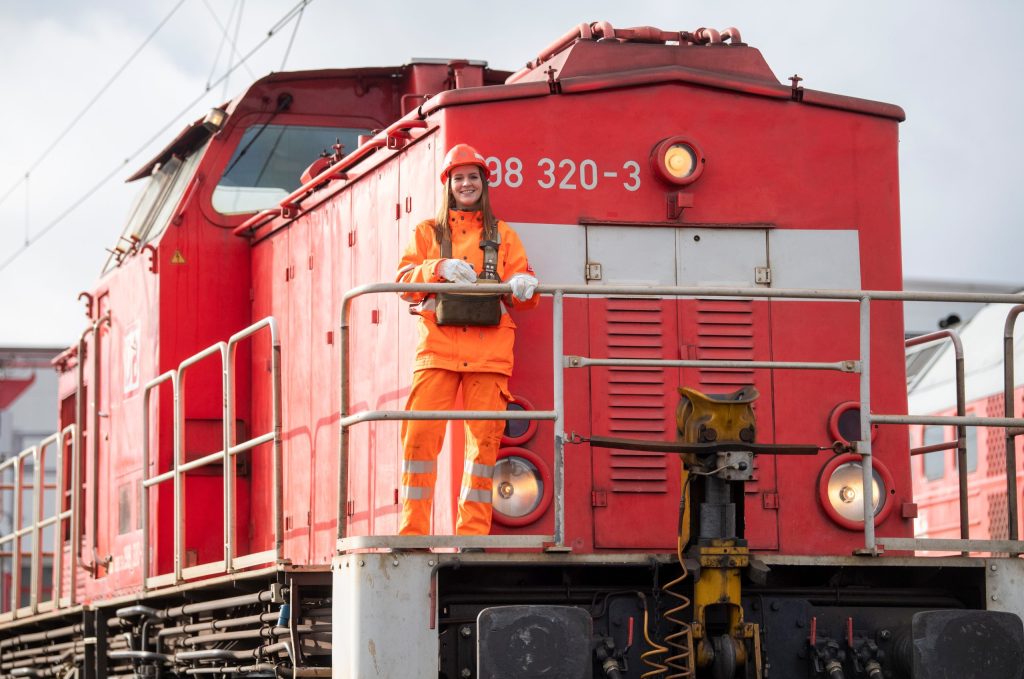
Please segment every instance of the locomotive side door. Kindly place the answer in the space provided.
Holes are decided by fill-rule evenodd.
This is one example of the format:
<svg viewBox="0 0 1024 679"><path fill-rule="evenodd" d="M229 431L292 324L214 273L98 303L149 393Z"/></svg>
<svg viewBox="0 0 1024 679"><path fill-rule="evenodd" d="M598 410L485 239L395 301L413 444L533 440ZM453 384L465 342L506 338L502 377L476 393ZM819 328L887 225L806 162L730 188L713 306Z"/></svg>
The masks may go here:
<svg viewBox="0 0 1024 679"><path fill-rule="evenodd" d="M609 297L591 301L591 356L607 358L770 360L769 304L745 298L685 299ZM598 226L587 226L588 284L596 285L755 287L759 269L767 267L766 229L642 227ZM758 406L758 441L772 442L771 375L766 371L706 369L592 368L592 432L596 435L662 440L676 440L675 408L679 398L677 387L686 385L708 393L726 393L752 383L761 393ZM593 449L594 545L599 548L671 549L675 546L679 488L679 461L676 456L610 449ZM756 479L745 486L745 534L753 549L778 549L774 459L766 456L756 460Z"/></svg>

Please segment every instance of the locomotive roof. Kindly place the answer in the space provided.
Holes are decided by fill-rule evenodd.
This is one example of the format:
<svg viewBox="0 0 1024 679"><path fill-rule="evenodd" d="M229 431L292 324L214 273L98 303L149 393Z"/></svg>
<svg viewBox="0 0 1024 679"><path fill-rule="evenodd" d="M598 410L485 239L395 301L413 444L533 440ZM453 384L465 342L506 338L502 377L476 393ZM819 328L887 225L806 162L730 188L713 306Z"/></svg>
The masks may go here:
<svg viewBox="0 0 1024 679"><path fill-rule="evenodd" d="M577 38L564 41L500 83L506 72L486 68L486 86L444 91L436 95L419 109L422 115L446 106L502 99L528 98L549 93L553 82L557 80L559 92L565 93L648 85L663 82L683 82L782 100L794 100L809 105L831 108L903 121L906 116L901 106L803 88L796 80L792 85L780 84L759 50L741 42L709 44L667 44L625 40ZM241 95L222 107L231 111L253 89L272 83L317 80L400 77L415 63L452 63L447 60L417 59L404 66L314 70L274 73L256 81ZM175 154L186 153L205 142L210 133L199 119L187 127L165 147L125 181L130 182L150 175L155 168ZM461 62L481 66L487 62Z"/></svg>
<svg viewBox="0 0 1024 679"><path fill-rule="evenodd" d="M229 112L253 90L269 84L288 82L361 78L380 78L399 77L404 74L410 65L417 63L427 63L431 60L414 60L412 64L392 67L371 67L340 69L320 69L272 73L257 80L248 86L246 90L232 100L219 106ZM148 176L161 164L165 162L173 155L186 153L202 145L209 137L211 133L203 125L203 117L187 126L169 143L125 180L131 182ZM503 78L507 72L491 71L495 74ZM469 62L479 65L484 62Z"/></svg>
<svg viewBox="0 0 1024 679"><path fill-rule="evenodd" d="M507 83L547 82L553 76L557 77L561 92L650 84L656 82L677 81L778 99L790 99L807 104L890 118L899 121L905 120L905 113L901 107L892 104L803 88L798 81L788 86L779 82L759 50L744 43L689 44L682 42L676 45L578 39L565 48L545 58L539 57L508 79Z"/></svg>

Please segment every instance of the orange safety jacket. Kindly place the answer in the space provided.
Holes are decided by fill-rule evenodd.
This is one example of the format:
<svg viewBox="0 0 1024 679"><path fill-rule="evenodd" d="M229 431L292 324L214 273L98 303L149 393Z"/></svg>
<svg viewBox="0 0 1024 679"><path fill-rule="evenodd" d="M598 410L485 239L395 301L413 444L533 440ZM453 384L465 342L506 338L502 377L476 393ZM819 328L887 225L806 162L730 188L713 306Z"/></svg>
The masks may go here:
<svg viewBox="0 0 1024 679"><path fill-rule="evenodd" d="M502 297L503 311L499 325L483 327L437 326L434 312L434 296L421 293L404 293L402 298L414 305L410 311L420 316L419 334L414 370L437 368L462 372L488 372L512 375L515 324L507 312L508 307L523 309L536 307L540 297L536 293L530 300L522 302L509 295ZM429 283L444 282L437 271L442 258L434 230L435 220L430 219L417 224L400 263L396 280L402 283ZM452 210L449 217L452 245L452 258L460 258L472 265L479 276L483 269L483 251L479 245L483 234L482 213ZM533 274L523 246L517 234L505 222L498 220L500 244L498 250L497 273L504 282L517 273Z"/></svg>

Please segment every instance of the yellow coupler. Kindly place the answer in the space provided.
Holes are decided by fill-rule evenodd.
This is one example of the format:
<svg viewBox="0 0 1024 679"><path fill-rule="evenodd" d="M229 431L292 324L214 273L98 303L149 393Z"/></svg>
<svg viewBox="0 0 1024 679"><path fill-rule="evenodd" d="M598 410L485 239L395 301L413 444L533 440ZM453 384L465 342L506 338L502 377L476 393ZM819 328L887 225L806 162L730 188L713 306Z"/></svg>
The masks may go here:
<svg viewBox="0 0 1024 679"><path fill-rule="evenodd" d="M755 661L760 667L759 636L756 624L745 623L741 603L741 570L749 565L748 547L735 545L736 540L716 540L710 545L703 545L696 548L697 556L701 569L699 578L694 587L694 613L693 636L696 642L697 665L701 667L708 667L715 659L716 651L706 632L706 614L709 606L727 606L729 616L728 637L737 666L746 665L748 641L755 650ZM759 667L755 676L762 676ZM717 653L724 652L720 648Z"/></svg>
<svg viewBox="0 0 1024 679"><path fill-rule="evenodd" d="M702 539L690 552L700 563L700 576L694 587L694 621L692 629L698 666L706 668L718 661L738 668L747 664L749 647L752 652L756 677L762 677L759 629L756 624L745 623L741 601L741 571L749 566L749 549L737 538ZM682 386L679 390L682 398L677 409L677 425L684 441L688 443L730 442L753 443L755 439L755 421L752 404L758 397L758 391L750 386L730 394L712 397ZM708 607L725 606L728 610L728 633L713 639L708 637L706 620ZM692 494L687 493L680 535L680 552L690 540L689 530ZM692 471L700 468L695 455L686 454L682 456L682 489L688 488ZM721 655L732 656L731 661L724 659Z"/></svg>

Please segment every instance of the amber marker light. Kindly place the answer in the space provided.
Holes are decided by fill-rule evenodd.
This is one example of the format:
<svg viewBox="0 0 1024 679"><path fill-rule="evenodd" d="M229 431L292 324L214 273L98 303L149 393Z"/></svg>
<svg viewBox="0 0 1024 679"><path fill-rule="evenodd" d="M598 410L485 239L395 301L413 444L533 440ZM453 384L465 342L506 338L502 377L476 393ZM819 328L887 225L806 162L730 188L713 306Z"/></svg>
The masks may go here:
<svg viewBox="0 0 1024 679"><path fill-rule="evenodd" d="M685 185L696 181L700 176L705 166L705 159L697 144L682 137L676 136L664 140L655 146L651 155L652 168L659 177L668 183L676 185Z"/></svg>

